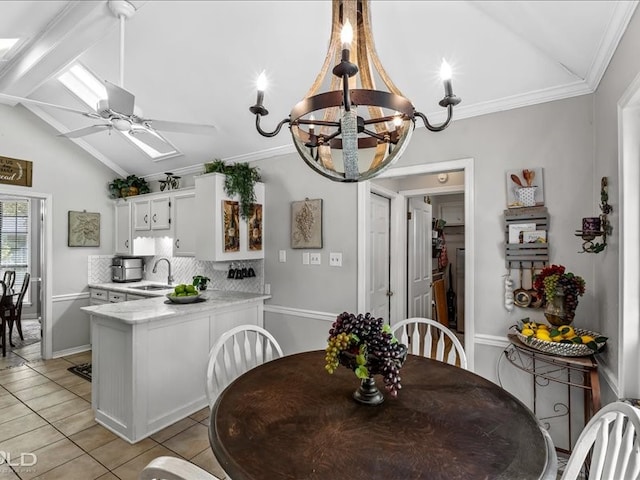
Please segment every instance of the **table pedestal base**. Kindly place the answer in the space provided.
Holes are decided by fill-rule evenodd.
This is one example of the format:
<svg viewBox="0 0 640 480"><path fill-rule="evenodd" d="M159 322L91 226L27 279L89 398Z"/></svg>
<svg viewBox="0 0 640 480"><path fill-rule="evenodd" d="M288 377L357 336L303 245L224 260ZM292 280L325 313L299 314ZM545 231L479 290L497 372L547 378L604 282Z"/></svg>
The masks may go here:
<svg viewBox="0 0 640 480"><path fill-rule="evenodd" d="M374 378L369 377L365 379L362 379L360 387L354 392L353 397L356 401L363 404L375 406L380 404L384 401L384 397L377 387Z"/></svg>

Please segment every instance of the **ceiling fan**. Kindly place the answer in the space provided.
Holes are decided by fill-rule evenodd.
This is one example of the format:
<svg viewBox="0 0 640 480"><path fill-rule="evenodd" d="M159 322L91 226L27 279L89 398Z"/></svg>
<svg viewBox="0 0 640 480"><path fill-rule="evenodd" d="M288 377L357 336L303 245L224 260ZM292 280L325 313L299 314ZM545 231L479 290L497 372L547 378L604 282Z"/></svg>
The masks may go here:
<svg viewBox="0 0 640 480"><path fill-rule="evenodd" d="M110 0L108 4L113 14L120 19L120 86L105 80L104 84L108 98L99 101L95 111L84 111L74 108L0 93L0 98L15 102L55 108L83 115L87 117L104 121L104 123L97 124L63 133L59 135L69 138L76 138L102 131L114 129L134 135L145 133L146 138L153 136L158 140L165 141L156 131L164 131L205 135L211 135L217 129L211 125L168 121L145 118L137 113L135 108L135 96L123 88L124 68L124 28L125 20L129 18L136 12L132 4L125 0Z"/></svg>

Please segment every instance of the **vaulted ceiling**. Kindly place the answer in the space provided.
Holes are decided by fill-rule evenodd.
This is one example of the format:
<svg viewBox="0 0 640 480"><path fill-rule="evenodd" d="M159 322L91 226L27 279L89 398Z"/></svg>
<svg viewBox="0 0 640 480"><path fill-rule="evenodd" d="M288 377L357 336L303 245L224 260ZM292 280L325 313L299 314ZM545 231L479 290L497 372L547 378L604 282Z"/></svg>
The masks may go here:
<svg viewBox="0 0 640 480"><path fill-rule="evenodd" d="M286 131L273 138L262 138L254 129L254 118L247 109L255 102L255 79L265 69L271 83L264 100L271 114L263 119L264 129L271 129L301 100L318 74L326 55L331 25L331 1L187 1L130 1L137 11L125 24L123 86L135 95L135 102L146 118L213 125L217 129L210 135L162 132L181 154L167 160L153 161L113 129L72 140L120 174L134 173L152 177L163 172L185 173L201 171L203 163L218 158L233 161L248 161L294 151L291 138ZM454 67L454 92L464 100L456 109L454 120L594 92L635 9L637 1L434 1L372 0L371 19L377 52L390 78L418 109L438 120L441 110L436 103L444 95L438 73L442 57ZM0 2L0 38L20 38L8 57L0 61L0 93L86 110L85 106L56 79L74 62L79 62L101 79L120 83L120 24L105 1L5 1ZM61 132L92 125L93 119L59 109L25 104L27 108ZM15 102L0 98L0 102L14 106Z"/></svg>

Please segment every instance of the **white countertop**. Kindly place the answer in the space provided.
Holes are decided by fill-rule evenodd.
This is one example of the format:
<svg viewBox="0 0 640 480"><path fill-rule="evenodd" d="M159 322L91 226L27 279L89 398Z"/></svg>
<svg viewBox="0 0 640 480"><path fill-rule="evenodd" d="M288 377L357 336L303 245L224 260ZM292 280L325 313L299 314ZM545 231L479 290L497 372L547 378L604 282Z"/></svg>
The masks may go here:
<svg viewBox="0 0 640 480"><path fill-rule="evenodd" d="M144 281L128 282L89 283L91 284L87 285L91 288L96 288L108 290L116 292L133 294L143 296L153 297L164 296L168 293L172 292L175 285L167 287L167 289L159 290L141 290L134 287L149 285L165 285L158 282Z"/></svg>
<svg viewBox="0 0 640 480"><path fill-rule="evenodd" d="M133 289L122 284L116 283L118 290L127 293L145 294L154 296L147 299L82 307L81 310L91 315L117 320L129 324L142 323L190 314L208 311L219 308L269 299L270 295L241 292L236 292L212 290L206 290L200 294L205 301L188 304L178 304L172 303L164 296L174 289L149 291L142 291ZM112 284L94 284L89 287L98 288L108 288L104 285Z"/></svg>

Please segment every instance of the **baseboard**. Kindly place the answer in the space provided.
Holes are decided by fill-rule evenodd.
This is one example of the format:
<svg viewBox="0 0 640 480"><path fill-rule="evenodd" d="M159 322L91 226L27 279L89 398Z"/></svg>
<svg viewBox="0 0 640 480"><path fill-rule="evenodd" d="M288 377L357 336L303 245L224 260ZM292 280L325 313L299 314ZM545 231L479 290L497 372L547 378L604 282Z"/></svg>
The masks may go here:
<svg viewBox="0 0 640 480"><path fill-rule="evenodd" d="M58 358L72 355L85 352L91 350L91 345L89 344L64 350L58 351L53 352L52 358Z"/></svg>
<svg viewBox="0 0 640 480"><path fill-rule="evenodd" d="M264 312L265 312L304 318L308 318L330 322L334 322L338 314L326 312L321 312L282 306L269 304L264 304Z"/></svg>

